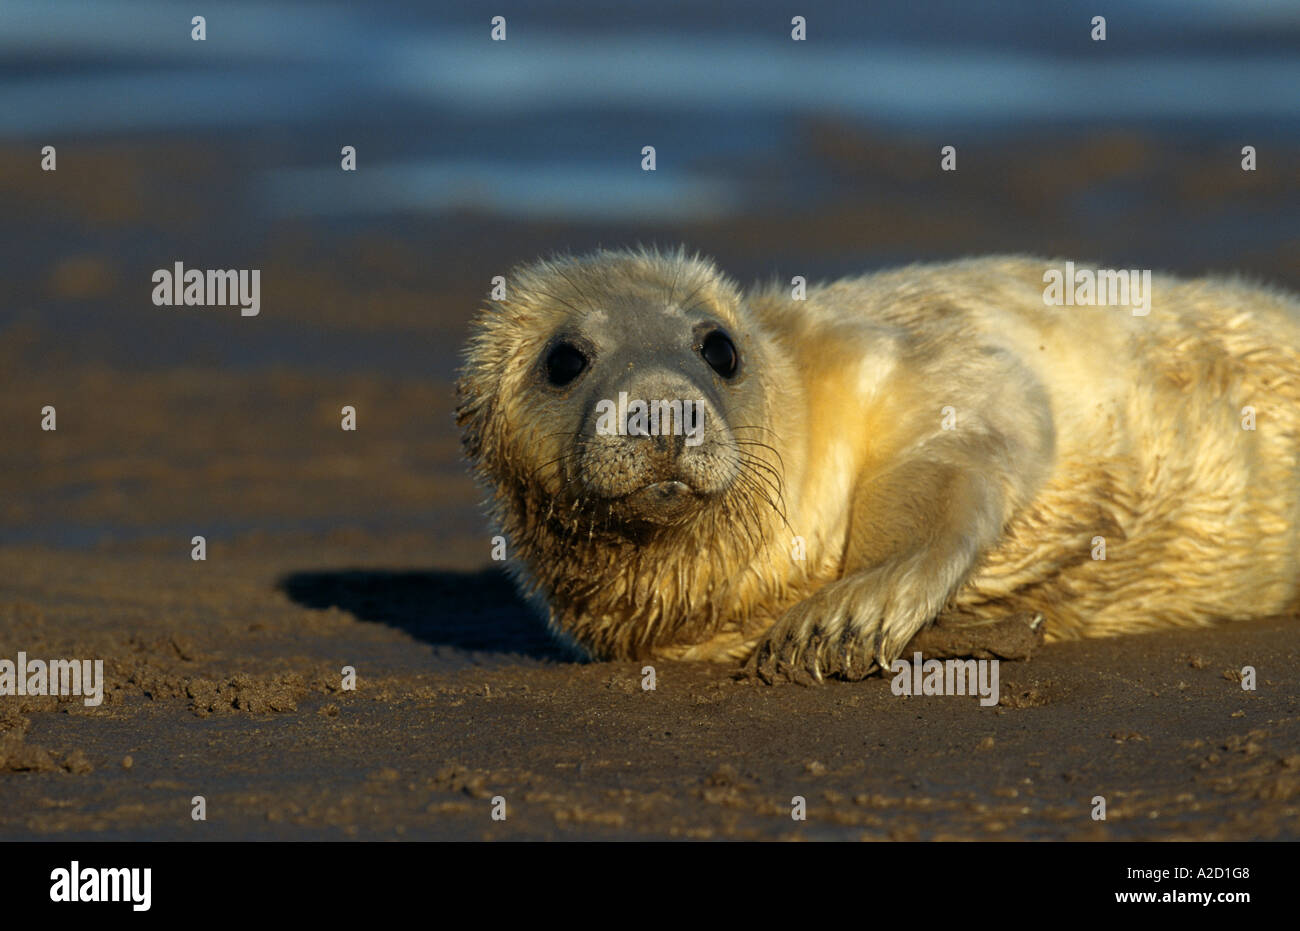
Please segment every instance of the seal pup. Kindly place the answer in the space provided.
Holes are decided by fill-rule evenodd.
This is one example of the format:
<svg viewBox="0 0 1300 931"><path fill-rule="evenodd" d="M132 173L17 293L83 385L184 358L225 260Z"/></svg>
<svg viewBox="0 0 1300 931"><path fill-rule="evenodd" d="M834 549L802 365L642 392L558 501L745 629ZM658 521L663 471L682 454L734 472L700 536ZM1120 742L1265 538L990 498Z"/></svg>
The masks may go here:
<svg viewBox="0 0 1300 931"><path fill-rule="evenodd" d="M1047 303L1045 285L1066 263L1023 257L996 257L914 266L809 287L802 301L777 285L743 291L704 257L641 249L547 259L511 272L506 299L489 301L474 317L458 388L457 418L465 450L508 545L512 575L545 613L554 632L595 658L743 659L763 679L859 678L891 665L911 638L940 614L991 623L1026 611L1043 614L1048 641L1274 615L1296 608L1300 559L1300 301L1282 292L1233 280L1149 278L1146 293L1109 306Z"/></svg>

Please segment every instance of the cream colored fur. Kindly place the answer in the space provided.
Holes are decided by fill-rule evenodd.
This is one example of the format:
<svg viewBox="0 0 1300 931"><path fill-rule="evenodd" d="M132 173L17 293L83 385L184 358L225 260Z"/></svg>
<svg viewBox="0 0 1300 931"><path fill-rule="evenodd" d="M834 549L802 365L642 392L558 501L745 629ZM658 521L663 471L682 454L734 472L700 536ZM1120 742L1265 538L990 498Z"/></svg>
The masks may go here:
<svg viewBox="0 0 1300 931"><path fill-rule="evenodd" d="M556 260L511 275L513 299L488 306L477 319L460 390L467 450L491 496L493 516L511 540L518 578L547 602L553 628L600 656L745 657L759 673L860 676L892 661L916 632L944 610L989 620L1028 610L1044 614L1048 639L1099 636L1286 613L1295 607L1300 564L1300 302L1281 292L1232 280L1153 278L1149 316L1112 306L1047 306L1043 273L1065 262L1008 256L912 267L816 286L797 302L783 286L742 294L706 261L640 251ZM742 448L754 457L753 475L777 475L778 496L752 483L708 502L691 521L649 534L581 524L584 482L552 427L573 414L532 383L537 358L558 326L616 332L620 314L661 313L720 320L734 333L746 368L738 384L719 384L721 415L737 437L767 441ZM1243 429L1246 407L1254 408L1255 430Z"/></svg>

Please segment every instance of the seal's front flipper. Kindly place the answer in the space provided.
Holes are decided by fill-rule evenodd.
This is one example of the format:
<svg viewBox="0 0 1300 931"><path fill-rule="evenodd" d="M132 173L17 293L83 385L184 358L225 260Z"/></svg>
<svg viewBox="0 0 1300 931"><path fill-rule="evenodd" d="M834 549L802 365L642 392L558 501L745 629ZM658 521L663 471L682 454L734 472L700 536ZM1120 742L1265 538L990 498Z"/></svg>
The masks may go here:
<svg viewBox="0 0 1300 931"><path fill-rule="evenodd" d="M983 550L994 541L1003 523L1003 500L997 475L963 463L963 448L949 441L918 449L912 459L861 486L854 496L844 574L787 611L759 643L745 668L766 682L781 679L819 683L827 675L858 680L879 669L888 669L913 638L936 618L971 571Z"/></svg>

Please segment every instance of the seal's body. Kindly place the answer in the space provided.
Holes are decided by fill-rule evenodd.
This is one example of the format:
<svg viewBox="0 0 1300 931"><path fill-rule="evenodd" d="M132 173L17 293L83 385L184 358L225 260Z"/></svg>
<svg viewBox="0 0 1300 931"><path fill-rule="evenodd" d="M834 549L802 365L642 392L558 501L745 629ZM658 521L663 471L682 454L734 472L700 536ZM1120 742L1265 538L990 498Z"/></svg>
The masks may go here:
<svg viewBox="0 0 1300 931"><path fill-rule="evenodd" d="M1107 306L1046 303L1047 281L1066 264L1025 258L993 258L906 268L810 288L802 301L775 287L743 294L708 262L679 253L605 252L535 264L509 277L510 299L492 303L477 317L459 391L465 445L510 545L517 579L544 600L553 628L600 657L744 658L761 674L861 676L891 663L915 633L944 611L979 623L1030 610L1044 615L1048 640L1114 634L1281 613L1295 607L1300 570L1300 302L1280 292L1230 281L1153 278L1142 296ZM697 422L641 416L640 400L690 402Z"/></svg>

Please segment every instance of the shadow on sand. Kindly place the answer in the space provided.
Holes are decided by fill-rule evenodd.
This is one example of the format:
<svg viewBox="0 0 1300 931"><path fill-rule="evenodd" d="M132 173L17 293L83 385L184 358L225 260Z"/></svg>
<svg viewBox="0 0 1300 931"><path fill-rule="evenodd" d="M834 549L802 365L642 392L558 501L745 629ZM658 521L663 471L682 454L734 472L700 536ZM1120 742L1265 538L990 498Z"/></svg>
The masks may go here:
<svg viewBox="0 0 1300 931"><path fill-rule="evenodd" d="M505 571L490 568L475 572L342 569L291 573L280 580L279 588L298 604L315 609L338 607L364 621L386 624L430 644L477 651L516 654L539 659L572 660L573 656L552 640L543 623L518 595Z"/></svg>

